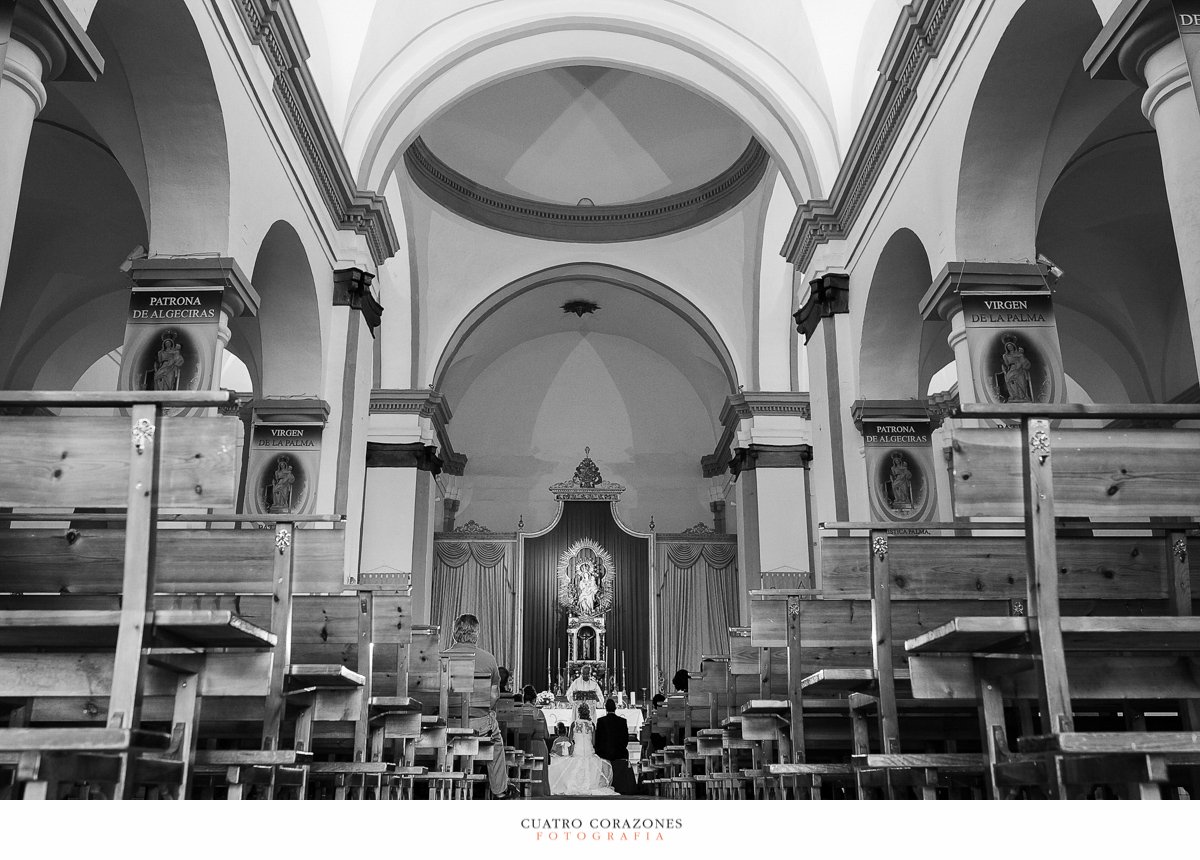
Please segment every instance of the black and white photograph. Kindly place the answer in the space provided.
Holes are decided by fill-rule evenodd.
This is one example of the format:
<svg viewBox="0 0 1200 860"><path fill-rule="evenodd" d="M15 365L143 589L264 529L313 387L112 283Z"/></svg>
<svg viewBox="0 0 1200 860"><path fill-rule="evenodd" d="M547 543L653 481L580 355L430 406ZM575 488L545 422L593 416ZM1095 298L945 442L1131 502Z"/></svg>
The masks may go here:
<svg viewBox="0 0 1200 860"><path fill-rule="evenodd" d="M94 835L118 853L417 851L773 856L882 851L895 860L960 847L973 857L1124 856L1192 838L1186 807L1086 801L1189 801L1200 795L1200 623L1190 575L1200 529L1200 0L0 0L0 802L0 844L15 855L87 856ZM61 808L29 800L143 801Z"/></svg>

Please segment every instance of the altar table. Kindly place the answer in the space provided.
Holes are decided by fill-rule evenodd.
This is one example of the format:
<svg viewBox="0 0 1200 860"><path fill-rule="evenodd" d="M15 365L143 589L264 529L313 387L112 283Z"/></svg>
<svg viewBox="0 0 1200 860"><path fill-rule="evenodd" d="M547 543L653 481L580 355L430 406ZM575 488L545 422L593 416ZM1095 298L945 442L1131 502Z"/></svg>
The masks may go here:
<svg viewBox="0 0 1200 860"><path fill-rule="evenodd" d="M547 723L548 733L553 737L557 723L561 722L569 727L574 718L574 710L569 707L541 708ZM616 709L616 714L624 718L627 722L630 734L636 738L644 719L641 710L636 708ZM603 716L604 712L601 707L599 716Z"/></svg>

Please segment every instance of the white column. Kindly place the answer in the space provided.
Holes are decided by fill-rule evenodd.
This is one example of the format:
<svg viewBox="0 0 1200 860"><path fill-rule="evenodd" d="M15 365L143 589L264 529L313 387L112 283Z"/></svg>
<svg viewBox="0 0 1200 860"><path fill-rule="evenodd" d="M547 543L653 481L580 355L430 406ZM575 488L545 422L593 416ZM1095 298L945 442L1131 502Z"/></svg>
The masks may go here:
<svg viewBox="0 0 1200 860"><path fill-rule="evenodd" d="M967 333L965 325L965 315L960 305L955 309L949 312L951 327L947 340L954 354L960 404L976 402L975 389L967 340Z"/></svg>
<svg viewBox="0 0 1200 860"><path fill-rule="evenodd" d="M1156 129L1178 254L1195 357L1200 371L1200 116L1181 41L1177 38L1149 55L1145 61L1144 73L1148 88L1142 99L1142 112Z"/></svg>
<svg viewBox="0 0 1200 860"><path fill-rule="evenodd" d="M33 122L46 103L47 94L42 82L44 71L43 64L38 54L14 38L9 41L0 78L0 298L2 298L7 276L24 168Z"/></svg>

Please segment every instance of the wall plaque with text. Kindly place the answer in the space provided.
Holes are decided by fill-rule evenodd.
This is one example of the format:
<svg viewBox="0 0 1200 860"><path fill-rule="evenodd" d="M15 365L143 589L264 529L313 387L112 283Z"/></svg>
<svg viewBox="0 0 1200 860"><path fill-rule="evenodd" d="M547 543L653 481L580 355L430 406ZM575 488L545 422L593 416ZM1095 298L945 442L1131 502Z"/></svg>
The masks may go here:
<svg viewBox="0 0 1200 860"><path fill-rule="evenodd" d="M245 514L306 514L311 512L315 503L323 427L319 425L288 423L255 423L252 429L246 484Z"/></svg>
<svg viewBox="0 0 1200 860"><path fill-rule="evenodd" d="M197 391L210 389L213 380L221 302L223 291L220 287L208 289L197 287L184 289L134 288L130 297L119 382L123 390L148 391Z"/></svg>
<svg viewBox="0 0 1200 860"><path fill-rule="evenodd" d="M1048 292L1027 292L1008 291L992 293L963 293L961 298L976 398L979 402L1004 404L1063 402L1066 395L1061 351L1051 296Z"/></svg>
<svg viewBox="0 0 1200 860"><path fill-rule="evenodd" d="M930 421L926 418L889 418L881 420L863 419L861 423L864 439L869 488L869 496L873 520L912 523L932 521L937 513L937 497Z"/></svg>

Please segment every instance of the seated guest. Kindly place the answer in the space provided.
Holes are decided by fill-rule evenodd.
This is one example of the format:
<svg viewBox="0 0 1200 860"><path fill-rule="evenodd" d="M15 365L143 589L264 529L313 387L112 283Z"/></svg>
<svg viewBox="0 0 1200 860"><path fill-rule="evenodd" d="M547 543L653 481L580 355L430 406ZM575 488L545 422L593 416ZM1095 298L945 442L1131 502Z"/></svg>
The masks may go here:
<svg viewBox="0 0 1200 860"><path fill-rule="evenodd" d="M674 675L672 679L672 684L676 692L688 693L690 675L686 669L680 667Z"/></svg>
<svg viewBox="0 0 1200 860"><path fill-rule="evenodd" d="M511 671L507 668L499 665L498 669L500 684L500 692L502 695L512 692L510 685L511 681Z"/></svg>
<svg viewBox="0 0 1200 860"><path fill-rule="evenodd" d="M644 754L648 759L651 753L662 750L667 744L667 739L663 734L652 731L654 720L654 713L665 704L666 698L661 692L653 697L650 710L642 724L640 739L646 752Z"/></svg>
<svg viewBox="0 0 1200 860"><path fill-rule="evenodd" d="M545 796L549 795L548 780L548 767L550 751L548 731L543 713L535 704L536 692L532 685L526 685L519 696L523 701L519 709L523 723L527 716L532 723L533 730L526 753L544 758L540 784L534 786L533 796Z"/></svg>

